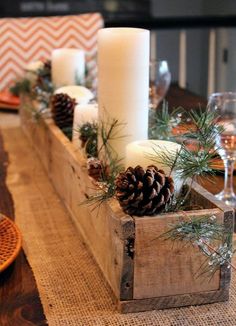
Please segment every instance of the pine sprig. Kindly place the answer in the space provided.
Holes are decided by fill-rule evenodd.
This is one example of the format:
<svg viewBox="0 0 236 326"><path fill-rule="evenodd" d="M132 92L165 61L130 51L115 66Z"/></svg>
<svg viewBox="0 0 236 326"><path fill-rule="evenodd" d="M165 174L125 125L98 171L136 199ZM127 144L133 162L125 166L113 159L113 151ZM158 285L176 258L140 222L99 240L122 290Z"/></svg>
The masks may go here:
<svg viewBox="0 0 236 326"><path fill-rule="evenodd" d="M101 139L101 145L98 150L98 155L103 153L103 161L105 161L109 164L111 163L110 162L115 160L119 160L119 154L115 152L115 151L111 144L113 140L117 140L126 137L126 135L123 135L122 132L125 124L113 118L112 119L108 117L107 121L101 121L99 128L99 135Z"/></svg>
<svg viewBox="0 0 236 326"><path fill-rule="evenodd" d="M52 61L48 60L44 62L43 66L36 71L36 76L37 76L35 85L32 85L32 95L45 109L48 108L54 89L52 82L51 71L51 62Z"/></svg>
<svg viewBox="0 0 236 326"><path fill-rule="evenodd" d="M163 107L159 110L155 110L151 109L149 111L149 139L174 140L175 136L173 134L173 128L175 128L181 121L182 108L178 108L173 110L172 113L169 113L168 102L164 100L162 106Z"/></svg>
<svg viewBox="0 0 236 326"><path fill-rule="evenodd" d="M188 114L190 119L192 123L192 127L190 126L190 131L186 133L182 136L186 139L194 140L198 142L200 145L206 149L209 149L215 146L215 139L217 135L221 134L223 131L223 126L217 125L217 121L219 117L213 112L207 110L203 112L204 111L197 112L192 110Z"/></svg>
<svg viewBox="0 0 236 326"><path fill-rule="evenodd" d="M102 121L98 127L98 136L101 140L101 144L97 152L101 155L102 153L102 158L100 162L101 166L101 172L99 182L97 182L98 188L92 195L90 195L84 203L90 205L94 205L95 208L100 206L103 203L115 196L115 180L118 174L123 170L122 159L118 157L118 154L114 151L109 141L125 137L121 135L121 131L124 125L123 123L119 123L117 119L109 119L106 122Z"/></svg>
<svg viewBox="0 0 236 326"><path fill-rule="evenodd" d="M216 150L209 152L209 149L204 149L199 143L196 149L193 150L188 148L186 145L182 144L181 149L177 153L175 152L168 151L160 153L158 152L158 148L154 148L156 155L152 157L153 161L157 163L163 163L167 166L173 171L175 171L175 175L181 179L185 183L189 178L194 179L199 176L204 177L210 174L215 174L215 166L213 160L216 154Z"/></svg>
<svg viewBox="0 0 236 326"><path fill-rule="evenodd" d="M92 206L92 210L94 210L98 208L105 202L114 197L115 190L112 183L102 182L98 182L97 184L97 188L99 189L95 189L92 195L88 196L88 197L83 203L82 201L81 205L87 204L85 205Z"/></svg>
<svg viewBox="0 0 236 326"><path fill-rule="evenodd" d="M189 112L183 112L187 119L191 121L191 126L186 134L182 135L182 142L180 150L176 152L167 151L165 152L159 150L158 145L153 147L154 154L150 156L154 163L159 164L161 163L170 168L171 173L174 172L175 178L181 180L183 184L186 184L190 178L190 186L188 192L183 196L176 195L176 197L167 208L167 211L175 211L180 209L185 203L191 191L191 182L200 178L207 177L216 173L216 167L214 163L214 159L217 154L216 142L216 138L223 130L223 128L216 125L218 117L214 112L207 111L198 113L193 111Z"/></svg>
<svg viewBox="0 0 236 326"><path fill-rule="evenodd" d="M25 78L20 79L16 80L14 84L9 88L9 90L12 94L16 96L20 96L20 94L29 94L31 90L31 85L29 80Z"/></svg>
<svg viewBox="0 0 236 326"><path fill-rule="evenodd" d="M98 124L95 122L89 123L91 122L87 122L78 126L76 129L80 136L79 137L82 143L82 146L85 150L87 157L97 157L98 153L98 148L97 150L98 144L97 145L98 133Z"/></svg>
<svg viewBox="0 0 236 326"><path fill-rule="evenodd" d="M15 81L15 84L9 88L10 92L14 95L18 96L26 94L31 102L30 106L25 104L23 108L30 112L34 121L37 122L43 117L41 116L50 117L50 110L48 109L52 93L53 93L53 88L51 80L51 64L49 60L45 61L43 67L38 69L37 71L31 71L31 73L35 75L36 78L34 82L27 78L21 78ZM37 105L32 101L37 101Z"/></svg>
<svg viewBox="0 0 236 326"><path fill-rule="evenodd" d="M213 216L205 216L201 218L188 218L188 220L183 220L171 226L170 230L167 231L153 241L159 238L164 238L164 240L178 241L198 248L207 258L201 267L199 276L205 274L206 274L212 277L215 273L222 265L226 265L229 269L231 266L234 270L236 268L231 262L231 258L234 252L232 248L232 240L225 228L224 224L216 222L216 216L212 215Z"/></svg>

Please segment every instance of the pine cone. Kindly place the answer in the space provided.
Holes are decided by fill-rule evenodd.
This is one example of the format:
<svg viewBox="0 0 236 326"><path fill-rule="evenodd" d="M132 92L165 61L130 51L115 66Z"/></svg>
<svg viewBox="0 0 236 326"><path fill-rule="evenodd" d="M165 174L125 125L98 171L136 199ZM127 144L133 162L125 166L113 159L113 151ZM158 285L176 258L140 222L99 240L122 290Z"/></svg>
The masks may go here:
<svg viewBox="0 0 236 326"><path fill-rule="evenodd" d="M44 70L48 72L48 75L51 75L51 60L47 60L45 61L44 62L44 67L43 65Z"/></svg>
<svg viewBox="0 0 236 326"><path fill-rule="evenodd" d="M66 94L60 93L58 94L53 95L52 100L52 116L57 126L62 129L71 128L72 128L73 124L73 121L74 109L77 101Z"/></svg>
<svg viewBox="0 0 236 326"><path fill-rule="evenodd" d="M174 192L174 183L172 178L165 175L165 171L159 170L156 166L152 165L145 170L140 166L136 166L135 168L130 167L124 172L120 173L117 177L115 182L116 186L116 197L124 211L128 214L140 216L147 215L153 215L162 211L167 203L169 203Z"/></svg>
<svg viewBox="0 0 236 326"><path fill-rule="evenodd" d="M109 176L110 170L108 166L108 165L103 164L99 159L94 157L90 157L87 161L87 165L88 171L89 176L93 177L96 181L103 181Z"/></svg>
<svg viewBox="0 0 236 326"><path fill-rule="evenodd" d="M51 83L51 62L52 61L48 60L43 63L43 67L38 70L37 74L37 78L36 85L37 85L42 88L46 87L45 86L45 84L47 84Z"/></svg>
<svg viewBox="0 0 236 326"><path fill-rule="evenodd" d="M87 160L87 162L88 174L96 180L99 181L97 180L101 179L102 169L102 164L100 160L96 158L92 157Z"/></svg>

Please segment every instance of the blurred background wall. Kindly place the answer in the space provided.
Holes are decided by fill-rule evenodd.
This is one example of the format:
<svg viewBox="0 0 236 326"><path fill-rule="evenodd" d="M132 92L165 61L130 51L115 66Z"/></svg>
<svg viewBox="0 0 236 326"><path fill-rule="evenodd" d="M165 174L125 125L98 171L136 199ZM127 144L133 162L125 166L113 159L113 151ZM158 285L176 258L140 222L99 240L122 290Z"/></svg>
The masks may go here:
<svg viewBox="0 0 236 326"><path fill-rule="evenodd" d="M236 0L116 0L34 0L2 0L0 6L0 17L38 16L76 14L96 11L101 12L104 17L106 26L134 26L148 28L154 32L155 36L155 53L158 59L164 59L168 60L169 65L172 76L172 81L178 81L179 77L179 47L180 33L183 29L186 33L186 87L190 90L200 95L207 96L209 89L208 81L209 79L209 62L208 58L209 50L209 39L210 31L214 29L215 41L214 50L215 54L214 77L213 83L214 91L232 90L236 91Z"/></svg>

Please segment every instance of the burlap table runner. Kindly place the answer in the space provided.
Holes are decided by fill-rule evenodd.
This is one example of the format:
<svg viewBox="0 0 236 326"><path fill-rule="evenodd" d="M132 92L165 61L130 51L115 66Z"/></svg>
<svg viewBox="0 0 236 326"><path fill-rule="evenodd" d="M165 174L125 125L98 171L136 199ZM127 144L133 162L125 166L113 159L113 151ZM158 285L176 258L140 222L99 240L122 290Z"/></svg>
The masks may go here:
<svg viewBox="0 0 236 326"><path fill-rule="evenodd" d="M143 325L177 326L204 325L213 326L217 325L236 326L236 276L233 277L229 302L200 306L123 315L117 313L115 305L112 301L112 295L92 257L87 250L63 206L57 196L32 148L29 144L19 128L7 129L3 131L5 148L9 152L10 164L8 170L7 184L13 196L15 205L16 221L22 231L24 239L24 249L34 273L46 317L50 326L62 325L84 326Z"/></svg>

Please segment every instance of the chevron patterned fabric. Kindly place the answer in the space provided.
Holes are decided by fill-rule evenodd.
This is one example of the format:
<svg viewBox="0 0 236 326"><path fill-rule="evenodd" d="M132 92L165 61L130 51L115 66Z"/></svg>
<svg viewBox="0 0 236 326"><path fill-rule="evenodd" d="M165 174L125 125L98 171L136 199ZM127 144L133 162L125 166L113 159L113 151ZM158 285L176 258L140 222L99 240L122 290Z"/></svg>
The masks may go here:
<svg viewBox="0 0 236 326"><path fill-rule="evenodd" d="M96 64L95 59L97 47L97 33L99 29L103 27L103 19L99 13L67 16L23 18L8 18L0 19L0 91L7 89L17 77L22 76L24 69L29 62L51 58L51 51L55 48L60 48L64 47L73 48L80 48L85 50L86 56L87 68L91 74L95 74L95 68Z"/></svg>

